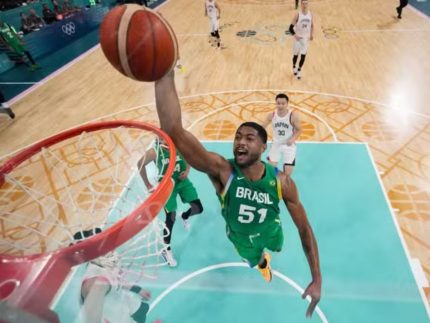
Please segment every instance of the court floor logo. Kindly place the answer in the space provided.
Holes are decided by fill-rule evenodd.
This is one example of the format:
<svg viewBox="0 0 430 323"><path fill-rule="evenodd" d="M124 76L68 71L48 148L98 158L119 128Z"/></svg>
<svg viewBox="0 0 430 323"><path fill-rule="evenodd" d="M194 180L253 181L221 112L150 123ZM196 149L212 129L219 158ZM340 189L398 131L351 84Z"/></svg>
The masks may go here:
<svg viewBox="0 0 430 323"><path fill-rule="evenodd" d="M335 39L339 38L340 28L332 26L328 26L326 27L322 27L322 30L325 38L328 39Z"/></svg>
<svg viewBox="0 0 430 323"><path fill-rule="evenodd" d="M237 31L236 36L243 40L266 45L271 45L279 43L285 43L290 36L288 32L288 26L284 25L279 25L276 24L272 25L266 25Z"/></svg>
<svg viewBox="0 0 430 323"><path fill-rule="evenodd" d="M257 34L256 31L252 30L242 30L244 31L240 31L235 34L239 37L251 37L256 35Z"/></svg>
<svg viewBox="0 0 430 323"><path fill-rule="evenodd" d="M75 33L76 29L76 27L74 23L73 22L69 22L61 26L62 32L70 36Z"/></svg>

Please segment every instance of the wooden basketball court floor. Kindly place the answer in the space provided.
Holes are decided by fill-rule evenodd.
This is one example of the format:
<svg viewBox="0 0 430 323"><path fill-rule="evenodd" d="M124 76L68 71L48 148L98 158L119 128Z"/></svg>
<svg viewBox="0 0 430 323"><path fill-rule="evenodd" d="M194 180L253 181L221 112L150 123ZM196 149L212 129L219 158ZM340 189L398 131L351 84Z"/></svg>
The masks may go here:
<svg viewBox="0 0 430 323"><path fill-rule="evenodd" d="M245 120L262 120L263 116L274 108L274 97L280 90L289 94L291 105L300 111L304 127L301 141L330 142L364 142L368 144L397 220L399 231L406 244L410 259L418 259L428 282L430 276L430 110L427 105L430 95L428 90L430 65L430 20L409 7L405 9L402 21L394 19L396 1L366 1L310 0L310 6L315 18L315 39L310 45L309 53L303 71L303 78L299 81L292 76L291 59L292 40L285 33L294 13L292 1L270 0L218 1L221 8L222 40L226 48L219 50L209 45L207 36L208 26L207 18L203 16L203 3L189 0L170 0L159 9L172 25L177 34L180 46L181 63L185 66L185 72L176 72L176 81L182 105L184 124L202 140L231 140L238 124ZM152 84L138 83L120 76L105 60L99 48L95 49L57 75L35 86L34 90L14 101L12 106L18 117L14 120L0 119L1 135L0 155L5 156L35 141L76 125L98 119L135 119L157 124ZM422 280L422 293L430 300L429 284ZM3 229L1 233L5 238L9 232Z"/></svg>

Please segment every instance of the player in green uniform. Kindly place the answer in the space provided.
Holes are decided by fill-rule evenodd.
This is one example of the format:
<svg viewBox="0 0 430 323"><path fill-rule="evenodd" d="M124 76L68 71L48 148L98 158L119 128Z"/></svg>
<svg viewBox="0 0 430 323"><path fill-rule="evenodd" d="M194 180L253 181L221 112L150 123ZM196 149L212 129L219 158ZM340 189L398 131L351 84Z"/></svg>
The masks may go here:
<svg viewBox="0 0 430 323"><path fill-rule="evenodd" d="M283 241L283 234L280 217L279 201L282 199L281 190L281 184L278 177L278 172L275 167L262 161L263 167L263 174L258 180L250 180L242 173L240 165L234 159L228 160L232 170L230 176L224 188L218 196L220 200L222 208L222 214L226 222L227 233L228 237L235 246L240 256L248 262L251 267L259 265L262 260L262 254L268 264L263 268L262 273L265 279L271 281L270 260L270 254L264 254L264 248L274 251L281 252ZM242 127L254 127L254 123L245 123Z"/></svg>
<svg viewBox="0 0 430 323"><path fill-rule="evenodd" d="M22 40L13 27L4 22L0 20L0 35L3 39L11 53L18 55L23 62L28 65L24 60L24 54L28 58L31 64L29 67L32 70L36 69L38 66L29 51L25 48Z"/></svg>
<svg viewBox="0 0 430 323"><path fill-rule="evenodd" d="M214 186L222 204L222 212L227 224L227 234L241 256L247 260L251 266L257 265L258 269L267 281L271 281L270 255L263 250L281 251L283 238L280 222L278 202L282 198L299 232L305 254L307 258L312 276L312 280L304 291L303 297L310 296L311 300L306 315L311 316L321 296L321 289L322 279L320 270L318 250L316 240L299 197L294 181L282 171L278 173L273 167L261 161L261 155L266 149L267 133L263 127L253 122L243 123L236 131L233 146L234 160L227 160L218 154L207 151L194 135L183 128L182 123L180 105L174 82L174 72L172 71L161 79L155 82L156 106L160 122L161 128L169 134L177 148L192 167L207 174Z"/></svg>
<svg viewBox="0 0 430 323"><path fill-rule="evenodd" d="M164 208L166 215L166 228L164 234L164 241L168 247L161 253L169 265L174 268L177 264L172 252L170 245L173 227L176 217L177 201L178 194L183 203L190 203L190 208L180 216L184 222L184 226L187 230L189 227L188 219L192 216L203 212L203 207L199 198L196 190L192 183L188 178L190 168L179 152L177 152L175 167L172 177L175 184L171 195ZM148 178L145 166L151 162L155 162L157 167L160 180L164 175L170 162L170 157L167 145L161 138L153 148L149 149L143 157L139 160L138 165L140 175L149 191L153 188Z"/></svg>

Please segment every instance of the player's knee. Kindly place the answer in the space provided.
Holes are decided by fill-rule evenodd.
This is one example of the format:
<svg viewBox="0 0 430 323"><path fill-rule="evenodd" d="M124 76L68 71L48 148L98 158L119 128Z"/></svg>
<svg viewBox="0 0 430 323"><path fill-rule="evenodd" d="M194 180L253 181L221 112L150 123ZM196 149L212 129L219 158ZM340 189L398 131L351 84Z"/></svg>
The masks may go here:
<svg viewBox="0 0 430 323"><path fill-rule="evenodd" d="M81 299L83 303L85 299L86 299L94 283L93 279L89 279L89 280L84 281L81 286Z"/></svg>
<svg viewBox="0 0 430 323"><path fill-rule="evenodd" d="M90 293L98 295L105 295L110 292L111 286L111 285L103 280L101 280L97 277L93 277L93 278L88 279L83 282L81 288L81 299L83 303Z"/></svg>

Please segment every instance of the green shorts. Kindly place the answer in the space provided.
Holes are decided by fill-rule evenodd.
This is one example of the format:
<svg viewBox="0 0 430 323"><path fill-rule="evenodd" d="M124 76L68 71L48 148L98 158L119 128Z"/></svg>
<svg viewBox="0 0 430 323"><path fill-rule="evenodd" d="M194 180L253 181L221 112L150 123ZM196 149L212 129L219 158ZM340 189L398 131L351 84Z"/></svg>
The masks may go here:
<svg viewBox="0 0 430 323"><path fill-rule="evenodd" d="M198 199L198 195L196 190L191 181L187 177L185 180L176 182L173 190L171 195L164 208L166 213L173 212L177 210L177 196L179 195L183 203L188 203Z"/></svg>
<svg viewBox="0 0 430 323"><path fill-rule="evenodd" d="M21 42L17 41L12 41L14 42L10 42L9 44L13 51L15 52L19 55L24 55L26 50L24 46Z"/></svg>
<svg viewBox="0 0 430 323"><path fill-rule="evenodd" d="M227 235L229 239L234 245L237 251L242 258L247 261L250 266L253 267L257 265L260 261L265 248L275 252L280 252L282 249L284 239L283 234L282 225L275 225L272 230L267 231L263 233L259 233L252 235L243 234L231 231L227 225Z"/></svg>

